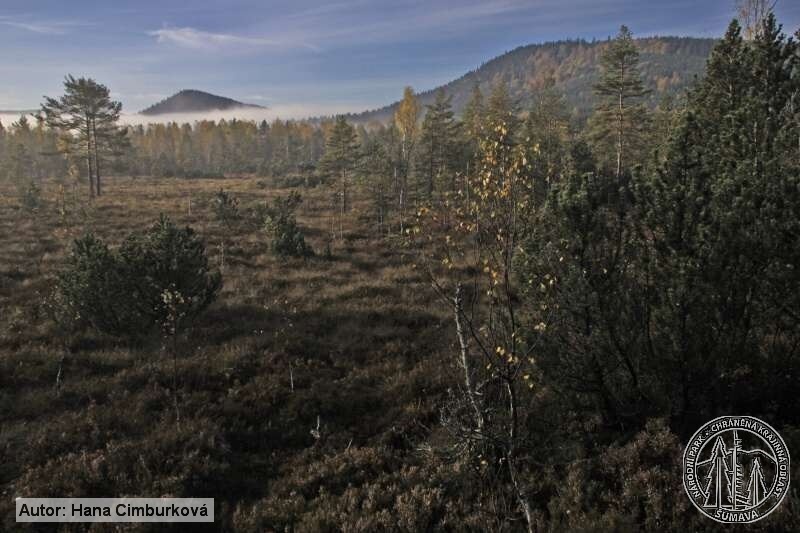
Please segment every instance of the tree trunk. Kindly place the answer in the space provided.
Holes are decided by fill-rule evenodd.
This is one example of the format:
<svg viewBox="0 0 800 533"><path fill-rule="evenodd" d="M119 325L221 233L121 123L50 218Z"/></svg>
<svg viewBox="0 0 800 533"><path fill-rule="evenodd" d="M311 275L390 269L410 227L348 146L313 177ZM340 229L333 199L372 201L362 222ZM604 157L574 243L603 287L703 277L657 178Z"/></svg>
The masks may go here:
<svg viewBox="0 0 800 533"><path fill-rule="evenodd" d="M384 214L384 209L385 195L382 183L380 186L379 184L378 199L378 213L379 235L383 238Z"/></svg>
<svg viewBox="0 0 800 533"><path fill-rule="evenodd" d="M86 120L86 154L87 170L90 192L90 196L94 197L95 193L94 182L94 172L92 160L92 137L89 117L87 115Z"/></svg>
<svg viewBox="0 0 800 533"><path fill-rule="evenodd" d="M427 194L429 199L432 199L434 184L434 171L435 165L434 154L436 150L436 146L432 143L431 149L430 160L430 166L428 175L427 186Z"/></svg>
<svg viewBox="0 0 800 533"><path fill-rule="evenodd" d="M468 351L468 342L465 329L462 322L463 312L463 287L460 282L457 286L455 297L453 301L455 314L456 332L461 354L461 364L464 371L464 384L468 399L475 413L475 421L478 432L482 432L484 424L484 418L476 399L472 384L471 374Z"/></svg>
<svg viewBox="0 0 800 533"><path fill-rule="evenodd" d="M345 169L342 173L342 208L343 212L348 211L347 184L347 172Z"/></svg>
<svg viewBox="0 0 800 533"><path fill-rule="evenodd" d="M533 526L530 507L524 487L518 478L515 461L516 453L516 444L518 421L518 417L516 397L516 392L513 383L507 380L506 385L508 395L510 420L509 423L509 440L506 452L506 461L509 475L519 503L525 517L527 525L527 529L529 533L533 533Z"/></svg>
<svg viewBox="0 0 800 533"><path fill-rule="evenodd" d="M404 219L405 211L404 206L405 208L404 199L405 187L401 187L399 196L400 218L400 234L402 235L404 231Z"/></svg>
<svg viewBox="0 0 800 533"><path fill-rule="evenodd" d="M97 197L101 195L101 180L100 173L99 154L96 124L94 117L91 121L91 135L94 141L93 144L93 153L95 176L95 185Z"/></svg>
<svg viewBox="0 0 800 533"><path fill-rule="evenodd" d="M617 141L617 161L616 176L619 180L622 172L623 152L623 136L624 114L624 88L621 87L618 97L618 110ZM626 76L626 69L623 61L620 73L620 84L624 87Z"/></svg>
<svg viewBox="0 0 800 533"><path fill-rule="evenodd" d="M622 169L622 139L623 131L622 133L623 125L623 95L621 92L619 95L618 124L617 135L617 157L616 176L618 179L621 175Z"/></svg>
<svg viewBox="0 0 800 533"><path fill-rule="evenodd" d="M87 160L87 173L89 185L90 193L90 197L94 197L94 176L91 157L90 155L87 155L86 162ZM87 153L90 154L90 152L87 143Z"/></svg>

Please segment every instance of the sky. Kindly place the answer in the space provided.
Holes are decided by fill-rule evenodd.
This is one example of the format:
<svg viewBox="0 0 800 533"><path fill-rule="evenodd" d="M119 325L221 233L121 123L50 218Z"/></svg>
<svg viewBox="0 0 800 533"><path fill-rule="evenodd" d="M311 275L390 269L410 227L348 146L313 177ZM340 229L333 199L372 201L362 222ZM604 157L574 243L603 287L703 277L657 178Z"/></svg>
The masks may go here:
<svg viewBox="0 0 800 533"><path fill-rule="evenodd" d="M89 76L108 86L127 112L136 112L182 89L198 89L267 107L286 118L377 108L400 98L405 84L424 91L458 77L486 61L518 46L567 38L607 39L624 23L638 36L663 35L720 36L734 14L734 0L335 0L324 2L305 0L130 0L1 0L0 9L0 110L37 108L45 95L59 96L64 75ZM800 0L779 0L775 11L787 34L800 27Z"/></svg>

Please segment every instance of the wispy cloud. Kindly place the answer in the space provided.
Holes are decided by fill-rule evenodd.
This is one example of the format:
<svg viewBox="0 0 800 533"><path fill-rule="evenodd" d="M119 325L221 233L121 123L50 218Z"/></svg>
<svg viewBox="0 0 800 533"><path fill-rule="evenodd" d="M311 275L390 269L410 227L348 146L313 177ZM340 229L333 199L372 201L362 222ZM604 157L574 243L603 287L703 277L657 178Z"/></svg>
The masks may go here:
<svg viewBox="0 0 800 533"><path fill-rule="evenodd" d="M321 5L303 9L299 11L289 13L286 17L288 19L306 19L310 17L327 17L334 13L349 12L369 4L370 0L345 0L338 2L328 2Z"/></svg>
<svg viewBox="0 0 800 533"><path fill-rule="evenodd" d="M266 47L284 47L297 46L313 50L319 50L315 46L308 43L295 43L284 40L267 38L258 36L247 36L231 34L209 32L190 27L167 27L147 33L155 37L159 43L171 43L182 47L199 50L222 49L248 49Z"/></svg>
<svg viewBox="0 0 800 533"><path fill-rule="evenodd" d="M343 0L289 14L286 18L289 23L302 26L318 40L333 46L350 43L381 43L412 40L421 35L430 35L432 31L439 36L467 33L476 27L490 23L510 22L519 13L532 11L531 0L461 0L456 7L447 2L420 2L416 0L397 0L377 11L369 0ZM360 10L367 10L371 21L365 25L363 18L352 15ZM577 0L581 2L593 2L597 0Z"/></svg>
<svg viewBox="0 0 800 533"><path fill-rule="evenodd" d="M39 21L31 21L24 19L14 18L6 16L0 16L0 25L16 28L39 34L50 35L62 35L68 33L70 28L76 25L74 22L68 21L43 22Z"/></svg>

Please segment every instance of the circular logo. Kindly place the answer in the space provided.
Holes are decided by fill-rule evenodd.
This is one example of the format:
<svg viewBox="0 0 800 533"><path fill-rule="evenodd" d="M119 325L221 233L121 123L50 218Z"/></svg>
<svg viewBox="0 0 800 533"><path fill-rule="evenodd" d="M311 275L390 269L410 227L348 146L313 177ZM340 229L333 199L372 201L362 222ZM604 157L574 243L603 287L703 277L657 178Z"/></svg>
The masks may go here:
<svg viewBox="0 0 800 533"><path fill-rule="evenodd" d="M683 482L686 493L697 509L710 518L723 523L745 523L754 522L766 516L780 504L787 494L790 480L790 457L785 442L773 428L759 419L748 416L722 416L707 423L694 434L686 447L683 457Z"/></svg>

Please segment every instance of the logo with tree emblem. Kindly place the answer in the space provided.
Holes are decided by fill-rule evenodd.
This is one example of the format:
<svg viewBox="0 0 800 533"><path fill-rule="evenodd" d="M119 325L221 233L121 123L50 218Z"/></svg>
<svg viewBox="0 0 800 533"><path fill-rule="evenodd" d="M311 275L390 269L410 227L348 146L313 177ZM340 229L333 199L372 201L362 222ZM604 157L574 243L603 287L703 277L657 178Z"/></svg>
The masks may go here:
<svg viewBox="0 0 800 533"><path fill-rule="evenodd" d="M706 516L723 523L745 523L754 522L766 516L780 504L787 494L790 480L790 455L785 443L778 433L765 422L751 416L724 416L712 420L697 431L690 440L683 454L683 482L685 490L693 504Z"/></svg>

